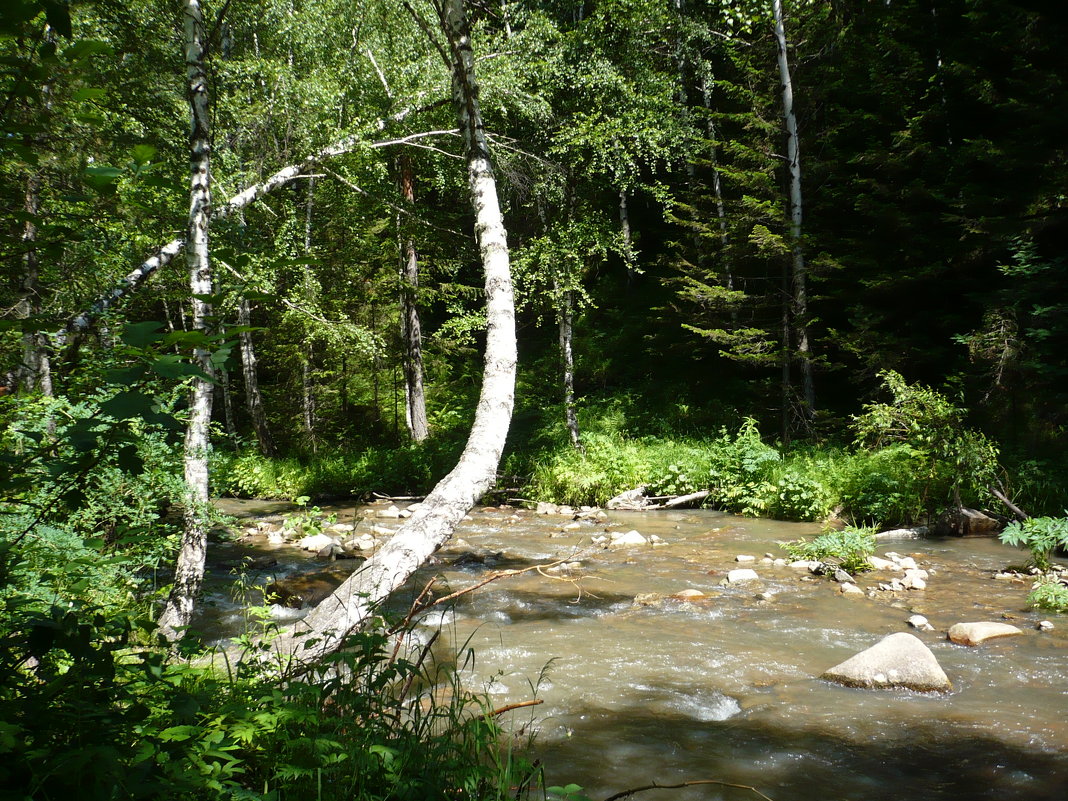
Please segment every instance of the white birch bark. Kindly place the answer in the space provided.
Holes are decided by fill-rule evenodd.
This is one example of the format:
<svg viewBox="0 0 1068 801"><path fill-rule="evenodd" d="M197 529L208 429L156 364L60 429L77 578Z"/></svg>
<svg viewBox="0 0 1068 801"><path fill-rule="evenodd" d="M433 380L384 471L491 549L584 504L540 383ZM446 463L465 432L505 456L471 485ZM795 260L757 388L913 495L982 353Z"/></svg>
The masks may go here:
<svg viewBox="0 0 1068 801"><path fill-rule="evenodd" d="M405 581L429 556L449 539L455 526L493 483L509 427L514 400L516 364L515 312L507 240L480 111L468 25L462 0L445 0L437 7L454 62L453 96L464 137L471 203L475 214L475 231L485 274L487 333L482 390L469 439L456 467L434 488L411 518L365 565L308 615L298 628L321 637L318 647L299 651L306 660L331 647L330 634L341 636L363 622L380 602ZM291 639L279 644L284 649L295 648Z"/></svg>
<svg viewBox="0 0 1068 801"><path fill-rule="evenodd" d="M419 278L418 253L412 236L406 236L403 241L400 270L400 309L402 338L404 350L403 367L405 381L406 421L411 439L416 442L424 441L429 435L428 420L426 415L421 326L417 305ZM414 182L409 158L401 157L400 162L401 195L407 203L414 205Z"/></svg>
<svg viewBox="0 0 1068 801"><path fill-rule="evenodd" d="M798 130L793 104L793 89L787 54L787 43L783 18L782 0L773 0L778 63L782 88L783 115L787 133L787 155L790 179L790 206L792 254L793 322L802 380L802 394L805 420L810 419L815 407L815 396L807 320L807 305L806 266L801 242L803 214Z"/></svg>
<svg viewBox="0 0 1068 801"><path fill-rule="evenodd" d="M262 182L248 187L212 209L211 219L216 220L225 218L244 209L263 197L301 178L321 162L351 152L365 142L366 134L356 134L342 139L309 155L300 162L280 169ZM61 338L68 333L78 333L87 329L93 320L107 311L116 303L135 291L160 269L170 264L182 250L186 241L184 237L178 237L167 243L154 255L143 262L108 291L102 295L87 309L69 320L64 331L57 335ZM382 131L390 124L402 121L417 109L407 108L370 126L371 130ZM388 144L383 142L363 146L377 147Z"/></svg>
<svg viewBox="0 0 1068 801"><path fill-rule="evenodd" d="M564 398L565 420L572 446L581 453L586 453L581 439L575 404L573 343L573 294L570 289L560 293L558 284L556 293L560 295L559 328L559 342L561 354Z"/></svg>
<svg viewBox="0 0 1068 801"><path fill-rule="evenodd" d="M161 634L171 642L181 637L181 627L188 626L203 582L206 552L209 480L208 459L210 447L209 427L212 410L212 382L207 378L195 378L193 387L185 440L184 467L187 495L184 506L184 528L172 590L158 623ZM212 308L197 295L211 295L213 290L209 256L210 182L210 125L207 77L204 61L206 44L202 10L199 0L184 0L183 7L187 76L192 123L191 137L190 204L186 254L190 278L194 329L204 331ZM213 375L213 369L209 352L199 348L194 351L195 363L209 377Z"/></svg>

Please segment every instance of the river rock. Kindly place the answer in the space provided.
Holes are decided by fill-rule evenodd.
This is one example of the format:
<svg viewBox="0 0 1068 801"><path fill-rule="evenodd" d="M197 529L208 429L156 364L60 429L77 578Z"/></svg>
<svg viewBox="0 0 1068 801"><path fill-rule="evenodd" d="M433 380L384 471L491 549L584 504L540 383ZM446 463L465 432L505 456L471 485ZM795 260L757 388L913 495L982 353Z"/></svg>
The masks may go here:
<svg viewBox="0 0 1068 801"><path fill-rule="evenodd" d="M836 582L845 584L846 583L853 583L854 579L848 572L838 566L834 571L833 578Z"/></svg>
<svg viewBox="0 0 1068 801"><path fill-rule="evenodd" d="M926 581L920 574L926 571L908 571L901 582L902 588L909 590L922 590L926 589Z"/></svg>
<svg viewBox="0 0 1068 801"><path fill-rule="evenodd" d="M887 636L875 645L823 673L821 678L852 687L873 689L888 688L902 688L923 692L945 692L952 689L952 685L934 655L921 640L914 635L904 632L900 632Z"/></svg>
<svg viewBox="0 0 1068 801"><path fill-rule="evenodd" d="M907 623L912 627L924 631L933 631L934 627L929 622L925 616L917 614L914 614L908 618Z"/></svg>
<svg viewBox="0 0 1068 801"><path fill-rule="evenodd" d="M838 591L843 595L864 596L864 592L856 584L849 582L842 582Z"/></svg>
<svg viewBox="0 0 1068 801"><path fill-rule="evenodd" d="M740 554L735 557L735 561L739 563L751 563L756 561L756 557L752 555L744 554Z"/></svg>
<svg viewBox="0 0 1068 801"><path fill-rule="evenodd" d="M309 535L301 539L298 544L301 550L317 552L330 545L337 542L333 537L320 533L321 534Z"/></svg>
<svg viewBox="0 0 1068 801"><path fill-rule="evenodd" d="M900 569L896 562L876 556L869 556L868 561L874 570L895 570Z"/></svg>
<svg viewBox="0 0 1068 801"><path fill-rule="evenodd" d="M925 537L929 533L929 529L925 525L916 527L899 528L878 532L875 536L878 541L888 540L906 540L919 539Z"/></svg>
<svg viewBox="0 0 1068 801"><path fill-rule="evenodd" d="M636 530L632 530L624 533L613 532L610 537L610 547L624 547L647 544L648 540Z"/></svg>
<svg viewBox="0 0 1068 801"><path fill-rule="evenodd" d="M698 589L688 588L674 594L672 597L681 600L689 600L705 598L706 594Z"/></svg>
<svg viewBox="0 0 1068 801"><path fill-rule="evenodd" d="M582 528L581 524L577 522L572 522L562 526L562 531L573 531L578 530Z"/></svg>
<svg viewBox="0 0 1068 801"><path fill-rule="evenodd" d="M1045 632L1053 631L1055 627L1051 621L1047 620L1042 620L1035 626L1039 630Z"/></svg>
<svg viewBox="0 0 1068 801"><path fill-rule="evenodd" d="M759 576L753 569L747 568L740 568L728 572L727 577L727 581L732 584L755 580L759 580Z"/></svg>
<svg viewBox="0 0 1068 801"><path fill-rule="evenodd" d="M1021 629L1009 624L990 621L958 623L951 627L948 633L948 638L955 643L963 645L974 646L989 640L1018 635L1023 633Z"/></svg>
<svg viewBox="0 0 1068 801"><path fill-rule="evenodd" d="M385 509L381 509L376 512L376 516L379 518L388 519L399 519L401 516L401 511L396 505L391 505Z"/></svg>
<svg viewBox="0 0 1068 801"><path fill-rule="evenodd" d="M935 533L941 536L959 536L963 537L986 536L994 536L1001 528L1001 523L996 519L978 510L966 508L948 510L939 520L935 526Z"/></svg>
<svg viewBox="0 0 1068 801"><path fill-rule="evenodd" d="M354 550L361 551L374 549L377 543L373 536L364 532L363 534L350 538L342 543L343 548L350 551Z"/></svg>

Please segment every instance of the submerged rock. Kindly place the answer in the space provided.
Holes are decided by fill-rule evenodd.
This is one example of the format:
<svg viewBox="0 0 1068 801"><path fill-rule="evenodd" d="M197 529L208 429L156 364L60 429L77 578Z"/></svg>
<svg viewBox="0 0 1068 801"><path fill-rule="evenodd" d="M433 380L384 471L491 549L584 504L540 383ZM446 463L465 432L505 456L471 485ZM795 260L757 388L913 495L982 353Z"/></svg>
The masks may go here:
<svg viewBox="0 0 1068 801"><path fill-rule="evenodd" d="M975 646L989 640L1018 635L1024 633L1017 627L1009 624L990 621L958 623L951 627L948 633L948 638L955 643L963 645Z"/></svg>
<svg viewBox="0 0 1068 801"><path fill-rule="evenodd" d="M946 692L952 689L952 685L934 655L921 640L914 635L904 632L899 632L888 636L875 645L823 673L821 678L851 687L872 689L901 688L924 692Z"/></svg>
<svg viewBox="0 0 1068 801"><path fill-rule="evenodd" d="M351 568L332 567L321 571L280 579L267 586L264 592L265 600L292 608L301 608L305 606L313 606L328 597L351 573Z"/></svg>

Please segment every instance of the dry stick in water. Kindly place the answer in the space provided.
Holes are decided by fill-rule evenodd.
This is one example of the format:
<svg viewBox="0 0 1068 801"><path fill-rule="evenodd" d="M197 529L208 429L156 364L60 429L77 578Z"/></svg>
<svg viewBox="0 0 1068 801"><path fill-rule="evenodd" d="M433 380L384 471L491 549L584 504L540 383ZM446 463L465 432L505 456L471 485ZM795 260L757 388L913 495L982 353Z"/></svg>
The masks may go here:
<svg viewBox="0 0 1068 801"><path fill-rule="evenodd" d="M693 780L677 784L665 785L655 783L623 791L608 797L603 801L617 801L631 796L637 793L653 789L675 789L703 785L713 785L738 789L749 790L766 801L774 801L752 786L731 783L715 780Z"/></svg>

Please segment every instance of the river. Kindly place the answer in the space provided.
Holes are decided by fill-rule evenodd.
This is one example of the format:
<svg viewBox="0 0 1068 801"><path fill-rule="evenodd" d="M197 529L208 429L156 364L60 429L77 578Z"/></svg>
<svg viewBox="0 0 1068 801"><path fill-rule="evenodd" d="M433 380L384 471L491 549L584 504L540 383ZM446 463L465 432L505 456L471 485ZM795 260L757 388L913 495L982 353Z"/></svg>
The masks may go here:
<svg viewBox="0 0 1068 801"><path fill-rule="evenodd" d="M710 779L754 787L775 801L877 801L881 799L1044 801L1068 799L1068 618L1027 609L1028 582L994 580L994 573L1026 555L990 539L924 539L882 543L879 551L912 556L930 574L925 590L893 593L874 589L891 574L869 573L857 578L866 596L843 596L834 581L760 560L785 555L777 543L819 533L814 525L747 519L710 511L610 513L608 521L581 521L577 529L564 531L571 518L501 508L475 511L440 557L395 596L401 610L432 575L452 591L480 582L489 572L566 560L578 564L501 579L457 600L449 611L432 611L421 625L442 629L441 648L449 654L469 643L476 655L468 684L487 690L496 706L529 699L534 685L543 705L514 712L513 726L536 734L532 750L546 767L548 783L577 783L594 800L636 786ZM913 631L931 649L955 686L949 694L850 689L817 678L822 672L897 631ZM227 597L228 567L244 555L274 554L279 564L268 573L291 574L324 567L291 545L272 545L257 535L217 546L201 628L222 637L236 626L242 611ZM969 648L948 642L945 631L956 622L984 620L1009 621L1024 634ZM649 799L756 799L746 790L705 786L642 793ZM284 511L277 503L223 500L220 508L241 518L236 531ZM605 550L590 545L607 528L659 536L664 544ZM347 506L323 508L345 522L396 528L402 521L373 519L382 506ZM724 586L727 571L743 566L756 569L759 581ZM671 595L693 589L707 596L697 600L634 600L644 594ZM915 612L926 616L935 630L916 632L905 622ZM486 557L484 562L451 563L466 552ZM1036 630L1044 618L1055 623L1052 631ZM756 563L740 565L738 555L756 556Z"/></svg>

